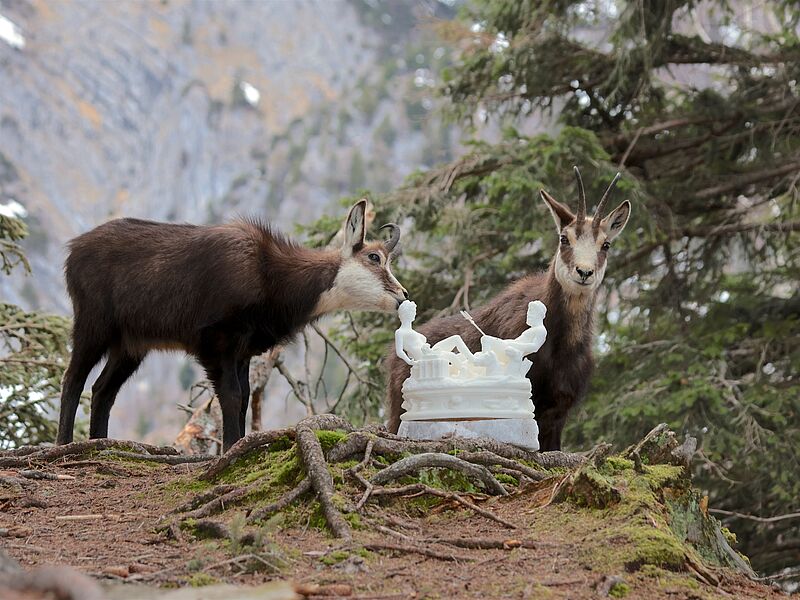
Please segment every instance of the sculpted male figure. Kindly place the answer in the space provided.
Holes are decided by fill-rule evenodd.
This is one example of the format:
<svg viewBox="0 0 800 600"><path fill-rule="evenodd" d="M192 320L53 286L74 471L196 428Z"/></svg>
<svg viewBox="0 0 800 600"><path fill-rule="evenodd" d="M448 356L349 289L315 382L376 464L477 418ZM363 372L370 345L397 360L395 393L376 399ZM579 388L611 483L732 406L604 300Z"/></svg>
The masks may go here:
<svg viewBox="0 0 800 600"><path fill-rule="evenodd" d="M538 300L529 302L526 319L528 329L524 330L517 338L508 340L486 335L482 336L481 340L482 350L475 355L474 363L486 367L488 375L507 375L525 377L532 363L523 357L538 351L545 342L547 332L543 323L546 313L546 306ZM515 364L520 365L518 373L512 373L508 370Z"/></svg>

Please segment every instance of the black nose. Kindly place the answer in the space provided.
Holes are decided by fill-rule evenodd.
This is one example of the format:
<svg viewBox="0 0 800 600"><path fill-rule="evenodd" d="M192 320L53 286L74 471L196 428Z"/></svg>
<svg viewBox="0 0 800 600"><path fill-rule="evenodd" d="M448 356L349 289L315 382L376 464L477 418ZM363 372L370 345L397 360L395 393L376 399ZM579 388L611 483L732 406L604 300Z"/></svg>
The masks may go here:
<svg viewBox="0 0 800 600"><path fill-rule="evenodd" d="M403 293L405 299L409 299L409 293L404 288Z"/></svg>
<svg viewBox="0 0 800 600"><path fill-rule="evenodd" d="M576 270L579 275L583 281L584 281L593 274L593 270L585 271L578 267L576 267Z"/></svg>

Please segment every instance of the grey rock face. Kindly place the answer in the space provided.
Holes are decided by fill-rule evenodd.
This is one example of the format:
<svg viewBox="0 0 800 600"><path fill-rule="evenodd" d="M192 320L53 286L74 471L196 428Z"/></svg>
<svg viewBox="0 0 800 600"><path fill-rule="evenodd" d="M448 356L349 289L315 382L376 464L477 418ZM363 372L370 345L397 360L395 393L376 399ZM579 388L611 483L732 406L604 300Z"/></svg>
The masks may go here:
<svg viewBox="0 0 800 600"><path fill-rule="evenodd" d="M432 96L431 90L414 88L415 63L406 64L406 46L418 44L416 22L396 19L389 47L386 25L371 22L367 4L341 0L311 2L164 0L159 2L82 0L55 3L47 0L0 0L0 16L14 23L23 39L22 45L0 37L0 205L14 199L26 206L31 235L25 244L34 274L0 278L0 298L23 306L68 314L71 310L64 288L62 268L67 240L111 218L126 216L182 222L219 222L239 214L258 214L291 232L294 223L311 221L328 211L343 212L335 200L364 186L387 189L432 157L444 160L454 133L436 123L439 148L432 152L429 136L409 109L409 94ZM111 434L138 437L132 427L143 415L169 414L173 438L180 426L173 402L186 400L178 385L177 369L184 359L149 359L142 372L125 390L111 422L127 424ZM415 18L417 7L411 3L391 7Z"/></svg>

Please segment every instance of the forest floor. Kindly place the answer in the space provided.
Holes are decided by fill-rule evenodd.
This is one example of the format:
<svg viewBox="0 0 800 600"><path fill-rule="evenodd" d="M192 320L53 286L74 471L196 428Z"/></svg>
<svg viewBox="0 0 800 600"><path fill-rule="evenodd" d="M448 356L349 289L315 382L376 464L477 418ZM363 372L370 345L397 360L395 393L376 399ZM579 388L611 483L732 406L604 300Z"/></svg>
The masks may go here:
<svg viewBox="0 0 800 600"><path fill-rule="evenodd" d="M172 537L159 526L165 517L205 487L197 482L205 464L168 465L92 455L66 458L46 465L47 473L70 478L28 480L21 487L0 486L0 546L27 570L42 565L67 565L102 582L109 599L153 598L166 589L228 584L251 586L279 580L292 582L270 598L343 596L362 599L449 598L562 598L581 599L615 597L658 599L777 598L784 595L729 568L701 565L664 536L662 516L644 505L633 512L613 508L588 509L571 502L552 503L553 491L564 474L529 483L501 498L468 491L464 495L498 519L486 518L451 500L415 494L370 500L349 522L353 525L351 541L332 538L313 502L300 503L254 527L244 525L247 505L226 509L227 537L210 539L190 527ZM635 522L653 530L642 535L631 525ZM5 469L0 476L15 478L19 469ZM353 488L350 500L357 501L361 492ZM305 593L295 597L290 589ZM514 530L497 521L515 525Z"/></svg>

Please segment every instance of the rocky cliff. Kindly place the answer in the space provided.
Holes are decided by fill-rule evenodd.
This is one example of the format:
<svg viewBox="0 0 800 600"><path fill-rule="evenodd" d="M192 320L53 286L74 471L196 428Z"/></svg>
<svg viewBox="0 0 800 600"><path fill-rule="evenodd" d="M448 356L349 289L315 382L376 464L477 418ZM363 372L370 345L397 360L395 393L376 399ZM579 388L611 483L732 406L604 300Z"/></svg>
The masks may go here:
<svg viewBox="0 0 800 600"><path fill-rule="evenodd" d="M433 116L433 72L448 60L448 51L438 45L428 26L433 19L452 17L449 3L425 2L396 3L329 1L310 2L94 1L0 0L0 205L15 201L25 207L31 235L26 244L34 275L0 280L0 298L26 306L67 314L70 310L61 275L66 240L110 218L132 216L171 221L217 222L239 214L259 214L291 231L294 223L307 222L327 212L343 212L335 200L362 187L388 190L414 169L449 158L456 133ZM183 357L150 359L125 391L112 421L113 435L170 437L180 420L173 403L187 399L177 380Z"/></svg>

